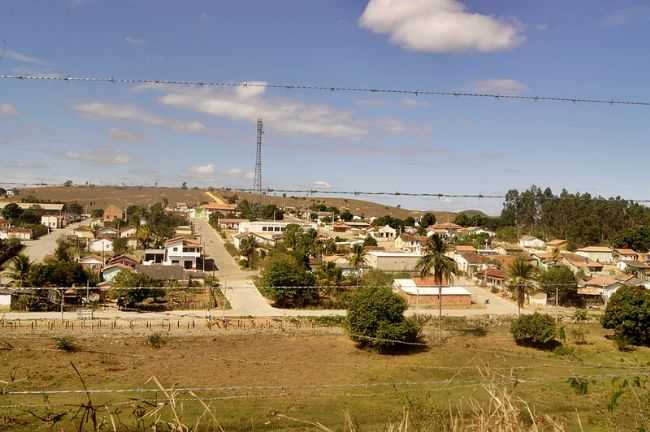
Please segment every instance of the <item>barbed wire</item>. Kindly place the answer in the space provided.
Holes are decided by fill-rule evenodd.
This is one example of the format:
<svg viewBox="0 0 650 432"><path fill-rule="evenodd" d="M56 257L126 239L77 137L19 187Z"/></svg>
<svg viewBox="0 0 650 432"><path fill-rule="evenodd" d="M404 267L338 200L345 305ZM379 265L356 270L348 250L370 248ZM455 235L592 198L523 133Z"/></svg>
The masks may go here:
<svg viewBox="0 0 650 432"><path fill-rule="evenodd" d="M85 75L35 74L1 74L0 79L7 80L42 81L101 83L132 85L174 86L228 88L249 87L271 89L322 91L332 93L356 93L397 95L408 96L434 96L476 98L487 98L495 100L504 100L538 102L551 102L596 104L638 106L650 106L650 102L637 100L631 100L612 98L608 99L587 97L541 96L533 96L478 92L438 90L359 87L277 83L271 83L259 81L207 81L123 78Z"/></svg>

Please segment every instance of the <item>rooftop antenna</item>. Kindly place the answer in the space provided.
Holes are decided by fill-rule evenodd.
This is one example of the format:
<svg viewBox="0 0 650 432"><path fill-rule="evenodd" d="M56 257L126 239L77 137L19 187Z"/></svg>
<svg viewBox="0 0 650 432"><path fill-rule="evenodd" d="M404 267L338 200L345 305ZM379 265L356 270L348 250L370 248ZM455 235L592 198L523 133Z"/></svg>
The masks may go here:
<svg viewBox="0 0 650 432"><path fill-rule="evenodd" d="M256 158L255 169L254 186L255 193L262 194L262 164L261 155L262 145L263 125L263 121L261 118L257 120L257 143Z"/></svg>

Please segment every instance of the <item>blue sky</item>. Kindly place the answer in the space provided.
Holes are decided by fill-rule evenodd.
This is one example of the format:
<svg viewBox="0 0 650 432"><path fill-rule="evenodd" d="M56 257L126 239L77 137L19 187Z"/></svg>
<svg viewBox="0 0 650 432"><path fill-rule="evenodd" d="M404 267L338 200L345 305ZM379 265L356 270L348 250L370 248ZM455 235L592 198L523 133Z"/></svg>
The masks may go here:
<svg viewBox="0 0 650 432"><path fill-rule="evenodd" d="M61 181L70 178L78 182L144 184L250 186L255 153L255 119L265 117L264 185L274 187L493 194L533 184L628 198L650 198L641 176L650 161L647 131L649 108L547 103L530 103L442 97L413 97L267 89L252 87L223 90L0 80L0 170L3 181ZM578 0L574 1L340 0L232 0L180 2L168 0L5 0L0 18L0 72L182 80L239 81L417 89L481 91L529 95L582 96L650 100L649 73L650 8L641 1ZM387 202L420 209L480 208L493 213L500 209L499 201L398 199Z"/></svg>

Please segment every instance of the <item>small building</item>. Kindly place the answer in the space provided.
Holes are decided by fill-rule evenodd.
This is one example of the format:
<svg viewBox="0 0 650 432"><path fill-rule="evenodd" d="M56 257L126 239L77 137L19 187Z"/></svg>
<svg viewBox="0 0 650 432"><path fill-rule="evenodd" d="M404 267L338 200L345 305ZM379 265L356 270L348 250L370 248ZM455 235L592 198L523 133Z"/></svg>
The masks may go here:
<svg viewBox="0 0 650 432"><path fill-rule="evenodd" d="M6 239L31 240L33 235L33 234L31 229L14 227L15 228L10 228L5 231Z"/></svg>
<svg viewBox="0 0 650 432"><path fill-rule="evenodd" d="M81 226L74 229L73 228L72 234L77 237L80 238L90 240L94 240L95 236L94 232L90 227L86 226Z"/></svg>
<svg viewBox="0 0 650 432"><path fill-rule="evenodd" d="M101 258L95 255L89 255L80 259L79 262L84 269L90 271L95 272L99 272L104 264Z"/></svg>
<svg viewBox="0 0 650 432"><path fill-rule="evenodd" d="M110 223L119 220L123 220L123 210L115 205L108 205L104 210L102 218L104 222L108 222Z"/></svg>
<svg viewBox="0 0 650 432"><path fill-rule="evenodd" d="M526 249L543 249L546 247L546 243L542 240L533 236L527 235L523 235L519 240L519 247Z"/></svg>
<svg viewBox="0 0 650 432"><path fill-rule="evenodd" d="M579 295L583 296L587 304L595 305L607 303L609 299L624 283L610 276L596 276L587 281L580 284L577 291Z"/></svg>
<svg viewBox="0 0 650 432"><path fill-rule="evenodd" d="M219 219L218 223L221 230L231 230L238 231L239 229L240 224L245 222L249 222L249 220L247 219L229 218L221 218L223 219Z"/></svg>
<svg viewBox="0 0 650 432"><path fill-rule="evenodd" d="M240 222L238 232L241 233L283 233L288 225L298 225L304 230L317 229L317 225L314 223L308 223L280 221L251 221L247 222Z"/></svg>
<svg viewBox="0 0 650 432"><path fill-rule="evenodd" d="M11 310L12 295L12 291L10 290L1 290L0 288L0 310Z"/></svg>
<svg viewBox="0 0 650 432"><path fill-rule="evenodd" d="M386 224L385 226L369 232L370 235L377 240L384 241L392 241L396 238L397 230L393 228Z"/></svg>
<svg viewBox="0 0 650 432"><path fill-rule="evenodd" d="M97 236L98 238L102 238L113 239L118 237L119 233L120 232L116 229L111 227L106 227L99 229L97 232Z"/></svg>
<svg viewBox="0 0 650 432"><path fill-rule="evenodd" d="M613 262L613 249L605 246L588 246L576 250L576 254L580 256L584 257L602 264L609 264Z"/></svg>
<svg viewBox="0 0 650 432"><path fill-rule="evenodd" d="M113 254L113 244L112 240L104 238L94 240L88 242L88 250L92 252L99 253L107 254L108 253Z"/></svg>
<svg viewBox="0 0 650 432"><path fill-rule="evenodd" d="M416 266L422 255L418 253L408 252L369 251L367 255L366 262L368 267L374 269L389 272L405 272L415 271Z"/></svg>
<svg viewBox="0 0 650 432"><path fill-rule="evenodd" d="M549 252L551 252L556 249L560 251L564 251L567 250L568 246L568 241L563 239L556 239L549 241L545 244Z"/></svg>
<svg viewBox="0 0 650 432"><path fill-rule="evenodd" d="M165 259L165 249L145 249L143 257L143 265L162 264Z"/></svg>
<svg viewBox="0 0 650 432"><path fill-rule="evenodd" d="M424 244L425 244L428 238L424 236L420 236L408 234L400 234L395 240L394 245L396 249L412 252L420 253Z"/></svg>
<svg viewBox="0 0 650 432"><path fill-rule="evenodd" d="M138 260L130 256L126 255L118 255L109 259L106 263L106 265L120 264L130 268L135 269L136 265L139 264Z"/></svg>
<svg viewBox="0 0 650 432"><path fill-rule="evenodd" d="M631 249L627 248L615 248L613 254L614 260L620 262L620 261L627 262L639 261L639 253Z"/></svg>
<svg viewBox="0 0 650 432"><path fill-rule="evenodd" d="M47 227L52 230L57 229L63 228L64 224L64 220L63 216L57 215L42 215L41 218L41 224Z"/></svg>
<svg viewBox="0 0 650 432"><path fill-rule="evenodd" d="M575 254L570 253L566 253L562 255L561 262L572 270L574 274L581 272L588 276L599 273L603 272L603 264L593 261L586 257Z"/></svg>
<svg viewBox="0 0 650 432"><path fill-rule="evenodd" d="M443 306L464 307L471 307L472 300L471 293L466 288L458 286L440 285L436 284L432 278L420 279L422 278L413 278L411 279L396 279L393 283L393 290L399 295L406 300L407 304L411 306L417 305L428 306L439 305L439 298Z"/></svg>
<svg viewBox="0 0 650 432"><path fill-rule="evenodd" d="M493 249L500 255L520 255L524 253L524 250L518 245L502 244L498 246Z"/></svg>
<svg viewBox="0 0 650 432"><path fill-rule="evenodd" d="M643 281L650 280L650 263L646 262L630 261L618 261L617 267L622 264L623 268L621 270L633 275L637 278Z"/></svg>
<svg viewBox="0 0 650 432"><path fill-rule="evenodd" d="M344 233L351 229L351 228L347 223L341 222L336 222L331 225L331 229L333 232L340 233Z"/></svg>
<svg viewBox="0 0 650 432"><path fill-rule="evenodd" d="M441 236L446 239L450 239L456 236L463 227L457 224L453 223L437 223L432 225L427 228L427 236L431 236L437 234Z"/></svg>
<svg viewBox="0 0 650 432"><path fill-rule="evenodd" d="M132 268L121 264L111 264L113 265L108 265L103 268L101 272L102 273L102 277L105 282L112 282L115 278L121 271L125 271L129 272L132 271Z"/></svg>
<svg viewBox="0 0 650 432"><path fill-rule="evenodd" d="M238 233L233 236L233 244L236 249L239 250L241 245L242 240L246 238L253 238L257 247L262 247L271 248L276 246L285 236L281 233L262 233L252 232L250 233Z"/></svg>
<svg viewBox="0 0 650 432"><path fill-rule="evenodd" d="M175 228L175 236L190 236L193 234L192 227L187 225L183 225Z"/></svg>
<svg viewBox="0 0 650 432"><path fill-rule="evenodd" d="M132 238L136 237L137 233L137 229L133 227L128 227L119 231L119 237L122 238Z"/></svg>
<svg viewBox="0 0 650 432"><path fill-rule="evenodd" d="M453 250L457 253L477 253L477 249L473 246L469 245L456 245Z"/></svg>
<svg viewBox="0 0 650 432"><path fill-rule="evenodd" d="M474 278L483 286L486 286L502 290L506 287L507 279L507 274L503 271L496 268L486 268L474 274Z"/></svg>
<svg viewBox="0 0 650 432"><path fill-rule="evenodd" d="M478 272L485 269L489 263L490 259L472 252L467 252L463 253L453 253L453 259L456 263L458 270L464 274L469 275L467 276L472 277Z"/></svg>
<svg viewBox="0 0 650 432"><path fill-rule="evenodd" d="M179 265L186 269L197 269L197 260L201 257L202 253L203 247L197 239L185 237L176 237L165 242L165 259L163 264L168 265Z"/></svg>

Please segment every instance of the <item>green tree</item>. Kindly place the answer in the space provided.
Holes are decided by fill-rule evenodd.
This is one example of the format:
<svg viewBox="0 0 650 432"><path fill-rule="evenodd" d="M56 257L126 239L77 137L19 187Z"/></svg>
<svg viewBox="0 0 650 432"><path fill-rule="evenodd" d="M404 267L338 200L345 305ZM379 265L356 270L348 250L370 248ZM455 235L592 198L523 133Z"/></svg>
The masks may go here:
<svg viewBox="0 0 650 432"><path fill-rule="evenodd" d="M378 243L377 242L375 238L369 235L367 235L363 242L363 246L366 247L372 247L377 246Z"/></svg>
<svg viewBox="0 0 650 432"><path fill-rule="evenodd" d="M501 227L496 230L496 239L501 241L510 242L516 242L518 239L517 229L512 226L504 226L506 227Z"/></svg>
<svg viewBox="0 0 650 432"><path fill-rule="evenodd" d="M346 210L342 211L339 215L342 221L348 222L353 220L354 216L350 211Z"/></svg>
<svg viewBox="0 0 650 432"><path fill-rule="evenodd" d="M419 223L420 227L426 228L436 223L436 218L434 214L429 212L427 212L420 217Z"/></svg>
<svg viewBox="0 0 650 432"><path fill-rule="evenodd" d="M28 279L30 271L32 265L28 257L23 254L19 254L11 259L11 267L7 275L11 282L11 285L18 287L25 287L28 283Z"/></svg>
<svg viewBox="0 0 650 432"><path fill-rule="evenodd" d="M359 244L354 244L351 249L350 253L347 258L349 263L354 270L357 278L357 283L359 282L362 270L367 264L367 252L364 246Z"/></svg>
<svg viewBox="0 0 650 432"><path fill-rule="evenodd" d="M72 180L66 180L63 184L64 187L69 187L73 186L73 184Z"/></svg>
<svg viewBox="0 0 650 432"><path fill-rule="evenodd" d="M2 216L7 220L13 223L22 215L23 211L18 204L14 203L10 203L5 206L2 210Z"/></svg>
<svg viewBox="0 0 650 432"><path fill-rule="evenodd" d="M29 283L31 286L46 287L61 287L84 286L89 282L89 277L81 265L75 262L54 260L42 264L38 263L32 265L29 274Z"/></svg>
<svg viewBox="0 0 650 432"><path fill-rule="evenodd" d="M535 275L535 269L532 264L531 264L519 256L511 265L508 270L509 276L509 285L517 302L518 308L518 315L521 316L521 309L529 295L532 287L532 282Z"/></svg>
<svg viewBox="0 0 650 432"><path fill-rule="evenodd" d="M433 275L435 283L440 286L446 282L450 283L457 272L457 267L455 261L444 254L447 252L447 245L438 234L434 234L427 239L424 245L423 254L416 265L416 270L423 279ZM440 336L442 338L442 288L439 286L438 295L438 308L439 312Z"/></svg>
<svg viewBox="0 0 650 432"><path fill-rule="evenodd" d="M127 238L117 237L112 240L113 253L116 255L120 255L124 254L128 252L128 242Z"/></svg>
<svg viewBox="0 0 650 432"><path fill-rule="evenodd" d="M541 287L546 293L549 298L558 295L558 304L562 305L571 304L575 304L579 299L577 292L577 282L574 274L567 266L561 265L551 267L547 270L540 273L538 279Z"/></svg>
<svg viewBox="0 0 650 432"><path fill-rule="evenodd" d="M549 346L554 342L557 332L555 321L550 315L537 313L521 316L511 322L511 333L517 344L545 348Z"/></svg>
<svg viewBox="0 0 650 432"><path fill-rule="evenodd" d="M148 249L153 241L154 237L153 233L151 229L148 225L142 225L137 228L136 234L136 238L138 242L143 249Z"/></svg>
<svg viewBox="0 0 650 432"><path fill-rule="evenodd" d="M617 338L629 344L650 346L650 291L642 287L621 287L613 294L607 303L606 309L601 321L603 327L614 330Z"/></svg>
<svg viewBox="0 0 650 432"><path fill-rule="evenodd" d="M389 287L371 286L359 289L353 295L347 312L346 325L352 339L361 347L366 347L376 349L381 352L389 352L401 348L407 347L412 343L416 343L419 337L421 329L415 320L404 318L404 312L407 306L405 300L392 292Z"/></svg>
<svg viewBox="0 0 650 432"><path fill-rule="evenodd" d="M299 261L291 254L275 251L265 259L261 273L260 284L263 292L271 298L278 307L302 307L306 305L318 302L318 290L310 288L314 285L315 280L314 275L305 268L304 263Z"/></svg>
<svg viewBox="0 0 650 432"><path fill-rule="evenodd" d="M91 217L97 219L103 218L104 210L100 208L96 208L91 210Z"/></svg>
<svg viewBox="0 0 650 432"><path fill-rule="evenodd" d="M161 289L162 285L162 281L156 280L145 274L125 270L121 270L115 277L112 282L115 289L113 292L114 297L116 298L120 307L133 307L149 298L155 299L160 298L165 296L165 290Z"/></svg>
<svg viewBox="0 0 650 432"><path fill-rule="evenodd" d="M257 244L253 236L248 236L241 239L239 249L240 255L246 257L246 265L250 268L255 268L257 256Z"/></svg>

